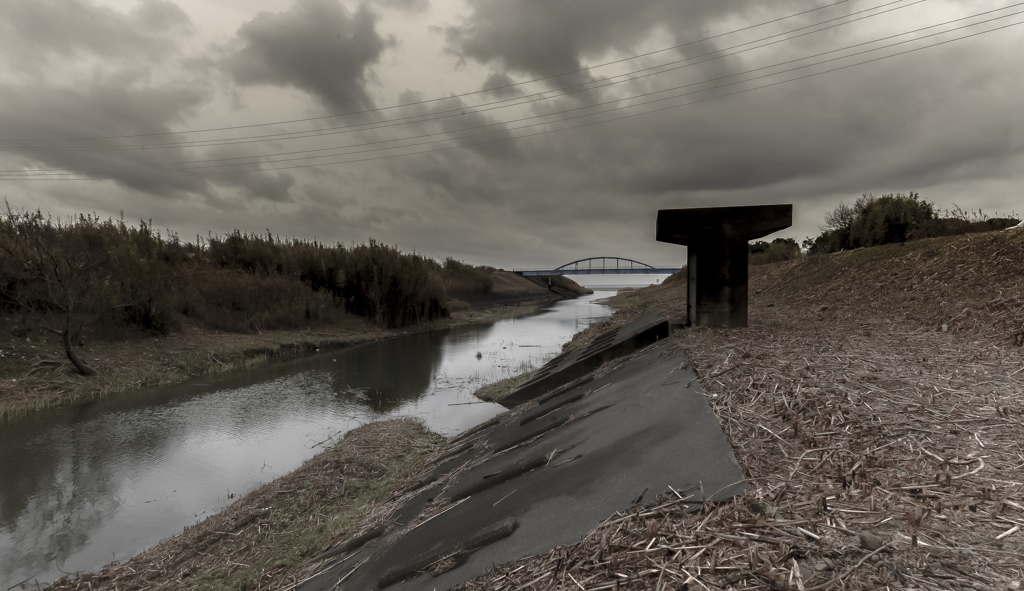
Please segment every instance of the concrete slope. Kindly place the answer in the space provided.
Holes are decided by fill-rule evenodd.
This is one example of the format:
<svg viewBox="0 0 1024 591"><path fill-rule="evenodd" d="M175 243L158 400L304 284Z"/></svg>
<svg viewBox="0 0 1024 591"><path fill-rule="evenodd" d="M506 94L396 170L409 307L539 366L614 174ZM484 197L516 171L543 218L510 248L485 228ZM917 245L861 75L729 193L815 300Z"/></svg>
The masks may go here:
<svg viewBox="0 0 1024 591"><path fill-rule="evenodd" d="M613 513L650 500L670 487L695 495L691 502L701 503L700 487L716 500L725 500L745 490L742 474L684 354L665 340L639 353L609 373L502 416L500 420L463 438L468 445L416 484L424 487L391 516L391 530L357 550L335 557L335 565L299 587L303 591L331 589L344 577L337 589L386 589L401 590L447 589L500 564L577 541ZM423 513L435 514L440 510L446 511L423 523ZM444 478L442 473L456 470L456 477Z"/></svg>
<svg viewBox="0 0 1024 591"><path fill-rule="evenodd" d="M571 382L591 372L607 362L638 350L670 335L670 325L668 320L658 312L652 312L621 327L605 332L584 348L568 351L554 358L537 370L532 378L498 402L509 409L542 396L553 389Z"/></svg>

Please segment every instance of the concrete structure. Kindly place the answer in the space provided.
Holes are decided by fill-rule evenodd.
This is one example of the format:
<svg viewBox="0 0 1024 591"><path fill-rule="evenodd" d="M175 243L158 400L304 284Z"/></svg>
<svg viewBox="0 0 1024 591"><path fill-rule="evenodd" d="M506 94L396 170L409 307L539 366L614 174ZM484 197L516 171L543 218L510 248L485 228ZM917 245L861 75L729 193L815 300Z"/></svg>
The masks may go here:
<svg viewBox="0 0 1024 591"><path fill-rule="evenodd" d="M688 322L693 325L717 327L747 327L748 279L748 241L763 237L792 225L792 204L779 205L725 207L659 210L657 220L656 237L658 241L687 246L688 286Z"/></svg>
<svg viewBox="0 0 1024 591"><path fill-rule="evenodd" d="M320 573L297 586L297 591L412 591L449 589L500 564L576 542L610 516L637 503L648 503L671 487L687 497L682 501L697 509L702 503L702 489L711 502L724 502L748 489L740 468L685 354L669 339L661 339L601 376L588 373L550 391L535 390L543 396L467 431L450 442L453 449L406 488L388 514L380 515L380 526L326 551L314 560ZM665 325L664 319L651 317L596 338L593 353L563 360L549 372L579 376L575 366L590 367L597 350L630 352L613 345ZM547 380L547 388L559 382Z"/></svg>
<svg viewBox="0 0 1024 591"><path fill-rule="evenodd" d="M585 348L568 351L555 357L539 369L532 378L498 402L508 409L531 400L586 375L606 362L638 350L670 335L670 322L658 312L652 312L617 329L612 330L601 335Z"/></svg>

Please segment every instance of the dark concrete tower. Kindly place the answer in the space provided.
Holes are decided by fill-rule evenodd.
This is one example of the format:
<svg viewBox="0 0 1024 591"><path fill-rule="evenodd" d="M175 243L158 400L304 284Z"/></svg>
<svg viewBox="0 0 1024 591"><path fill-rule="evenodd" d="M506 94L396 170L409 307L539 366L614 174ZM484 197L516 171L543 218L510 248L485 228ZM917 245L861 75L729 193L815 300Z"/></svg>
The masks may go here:
<svg viewBox="0 0 1024 591"><path fill-rule="evenodd" d="M688 246L688 322L693 325L720 327L746 327L748 296L748 240L761 238L792 225L792 204L780 205L723 207L662 210L657 213L657 241Z"/></svg>

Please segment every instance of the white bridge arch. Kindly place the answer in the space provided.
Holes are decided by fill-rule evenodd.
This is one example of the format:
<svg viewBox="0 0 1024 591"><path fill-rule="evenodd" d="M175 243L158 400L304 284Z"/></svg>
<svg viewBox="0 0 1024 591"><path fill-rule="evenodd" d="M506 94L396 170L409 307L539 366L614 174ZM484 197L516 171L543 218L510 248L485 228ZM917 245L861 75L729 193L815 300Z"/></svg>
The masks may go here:
<svg viewBox="0 0 1024 591"><path fill-rule="evenodd" d="M671 274L679 271L681 267L657 267L631 259L616 257L591 257L567 263L554 269L532 270L523 270L519 272L524 276L578 275L605 274Z"/></svg>

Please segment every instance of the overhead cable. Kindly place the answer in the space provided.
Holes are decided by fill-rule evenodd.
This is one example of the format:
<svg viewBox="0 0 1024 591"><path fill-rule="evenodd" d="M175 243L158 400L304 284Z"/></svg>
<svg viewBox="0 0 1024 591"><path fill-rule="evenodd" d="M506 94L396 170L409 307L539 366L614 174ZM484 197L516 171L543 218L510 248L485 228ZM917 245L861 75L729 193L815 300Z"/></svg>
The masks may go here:
<svg viewBox="0 0 1024 591"><path fill-rule="evenodd" d="M339 146L270 154L175 162L80 168L73 172L53 169L20 170L0 171L0 178L8 179L42 175L68 175L107 171L127 171L131 169L149 169L180 166L178 170L185 171L231 166L255 166L260 164L324 158L409 147L442 142L459 140L568 121L615 111L637 107L725 88L878 51L1018 15L1024 11L1017 12L903 41L788 69L694 91L628 105L623 105L595 112L509 128L502 127L493 131L457 136L450 134L495 127L591 109L705 84L845 51L974 18L1023 4L1014 5L908 31L837 49L806 56L732 74L585 106L566 109L549 113L446 131ZM438 135L451 136L435 140L388 147L283 159L279 157L370 146L433 137ZM191 164L204 164L277 157L279 159L204 166L181 166Z"/></svg>
<svg viewBox="0 0 1024 591"><path fill-rule="evenodd" d="M729 51L816 27L821 25L909 1L905 0L896 0L845 15L751 41L673 61L595 80L547 90L532 94L473 105L465 105L431 113L309 130L224 138L140 144L122 144L107 146L86 145L58 147L0 147L0 151L21 152L93 151L99 149L114 151L145 149L174 149L184 147L205 147L255 143L273 139L280 141L320 137L415 124L462 116L466 114L484 112L523 105L543 100L590 91L694 66L840 27L928 1L916 0L907 4L818 29L697 62L652 72L657 69ZM621 80L613 80L642 72L648 73ZM574 89L551 98L548 94ZM126 138L143 136L116 136Z"/></svg>

